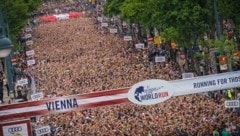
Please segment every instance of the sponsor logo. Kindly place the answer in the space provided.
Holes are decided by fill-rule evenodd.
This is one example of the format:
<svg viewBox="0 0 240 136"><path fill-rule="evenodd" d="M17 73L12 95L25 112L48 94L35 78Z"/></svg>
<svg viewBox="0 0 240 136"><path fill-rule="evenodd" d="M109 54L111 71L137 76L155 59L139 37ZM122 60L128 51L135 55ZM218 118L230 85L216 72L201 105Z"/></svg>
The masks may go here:
<svg viewBox="0 0 240 136"><path fill-rule="evenodd" d="M175 89L166 81L162 80L152 79L153 80L148 80L140 82L136 84L129 90L128 95L128 99L132 102L136 104L144 105L148 105L155 104L162 102L168 99L172 96Z"/></svg>
<svg viewBox="0 0 240 136"><path fill-rule="evenodd" d="M36 129L35 130L37 136L41 136L45 134L51 133L50 128L50 126L43 126L43 127Z"/></svg>
<svg viewBox="0 0 240 136"><path fill-rule="evenodd" d="M22 131L22 127L12 127L8 129L8 132L12 134L14 134L18 132Z"/></svg>
<svg viewBox="0 0 240 136"><path fill-rule="evenodd" d="M46 128L40 129L36 131L38 135L39 134L48 133L50 131L48 127L44 127Z"/></svg>

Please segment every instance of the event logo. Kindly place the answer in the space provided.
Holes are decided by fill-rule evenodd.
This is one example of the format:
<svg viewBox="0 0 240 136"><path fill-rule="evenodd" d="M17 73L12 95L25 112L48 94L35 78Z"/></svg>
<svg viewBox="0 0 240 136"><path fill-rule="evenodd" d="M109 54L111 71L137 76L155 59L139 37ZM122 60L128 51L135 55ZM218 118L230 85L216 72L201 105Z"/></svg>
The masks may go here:
<svg viewBox="0 0 240 136"><path fill-rule="evenodd" d="M165 86L161 86L157 88L150 88L147 86L145 90L143 86L141 86L137 88L135 92L135 97L137 101L142 102L144 100L155 99L163 97L167 97L168 96L168 92L167 91L165 92L156 92L160 89L164 87Z"/></svg>
<svg viewBox="0 0 240 136"><path fill-rule="evenodd" d="M131 102L142 105L147 105L156 104L164 101L170 98L172 95L174 91L174 89L167 81L154 79L153 80L149 80L143 81L134 85L129 91L128 94L128 98Z"/></svg>

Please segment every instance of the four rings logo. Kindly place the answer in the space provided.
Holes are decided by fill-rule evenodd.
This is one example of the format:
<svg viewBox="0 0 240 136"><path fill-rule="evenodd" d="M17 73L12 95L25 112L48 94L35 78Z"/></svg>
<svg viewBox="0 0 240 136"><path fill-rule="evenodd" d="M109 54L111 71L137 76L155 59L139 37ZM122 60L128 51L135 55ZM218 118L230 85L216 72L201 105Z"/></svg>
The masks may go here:
<svg viewBox="0 0 240 136"><path fill-rule="evenodd" d="M35 130L35 131L37 135L38 136L46 134L51 133L50 128L50 126L44 126L42 127Z"/></svg>
<svg viewBox="0 0 240 136"><path fill-rule="evenodd" d="M9 133L14 134L18 132L22 131L22 127L11 127L13 128L9 128L8 131Z"/></svg>

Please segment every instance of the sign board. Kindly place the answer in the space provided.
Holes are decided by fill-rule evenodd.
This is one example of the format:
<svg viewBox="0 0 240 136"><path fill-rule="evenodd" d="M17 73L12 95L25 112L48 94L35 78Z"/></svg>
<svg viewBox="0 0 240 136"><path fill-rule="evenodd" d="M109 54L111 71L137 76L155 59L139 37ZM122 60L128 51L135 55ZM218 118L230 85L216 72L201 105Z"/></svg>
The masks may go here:
<svg viewBox="0 0 240 136"><path fill-rule="evenodd" d="M110 33L115 34L113 33L117 33L117 29L109 29L110 31Z"/></svg>
<svg viewBox="0 0 240 136"><path fill-rule="evenodd" d="M182 73L182 79L191 78L195 77L194 76L194 74L190 72L188 73Z"/></svg>
<svg viewBox="0 0 240 136"><path fill-rule="evenodd" d="M51 133L50 126L43 126L43 127L35 129L35 132L37 136L41 136L46 134Z"/></svg>
<svg viewBox="0 0 240 136"><path fill-rule="evenodd" d="M27 39L32 38L32 35L30 34L26 34L25 37Z"/></svg>
<svg viewBox="0 0 240 136"><path fill-rule="evenodd" d="M19 85L23 86L28 84L28 79L26 78L22 79L21 79L17 81L17 85Z"/></svg>
<svg viewBox="0 0 240 136"><path fill-rule="evenodd" d="M33 100L39 100L43 98L43 93L41 92L33 94L31 96L32 101Z"/></svg>
<svg viewBox="0 0 240 136"><path fill-rule="evenodd" d="M34 59L30 59L32 60L28 60L27 63L28 66L34 65L36 63Z"/></svg>
<svg viewBox="0 0 240 136"><path fill-rule="evenodd" d="M26 55L29 56L33 56L35 54L34 50L28 50L30 51L26 51Z"/></svg>
<svg viewBox="0 0 240 136"><path fill-rule="evenodd" d="M102 22L103 18L104 17L97 17L97 20L101 22Z"/></svg>
<svg viewBox="0 0 240 136"><path fill-rule="evenodd" d="M31 136L31 131L30 120L17 120L19 121L6 122L0 123L0 135L3 136Z"/></svg>
<svg viewBox="0 0 240 136"><path fill-rule="evenodd" d="M161 40L160 42L160 36L155 36L154 39L154 43L156 44L160 44Z"/></svg>
<svg viewBox="0 0 240 136"><path fill-rule="evenodd" d="M155 58L155 62L165 62L166 60L165 56L156 56Z"/></svg>
<svg viewBox="0 0 240 136"><path fill-rule="evenodd" d="M138 49L144 49L144 43L137 43L139 44L135 44L135 48Z"/></svg>
<svg viewBox="0 0 240 136"><path fill-rule="evenodd" d="M101 26L104 27L108 27L108 23L101 23Z"/></svg>
<svg viewBox="0 0 240 136"><path fill-rule="evenodd" d="M228 108L239 108L240 106L239 102L240 102L239 100L226 100L225 103L225 107Z"/></svg>
<svg viewBox="0 0 240 136"><path fill-rule="evenodd" d="M27 27L26 29L25 27L25 32L31 32L33 30L29 27Z"/></svg>
<svg viewBox="0 0 240 136"><path fill-rule="evenodd" d="M33 41L32 40L28 40L27 42L26 40L26 45L29 46L33 44Z"/></svg>
<svg viewBox="0 0 240 136"><path fill-rule="evenodd" d="M11 58L11 62L13 63L18 61L17 60L16 58Z"/></svg>
<svg viewBox="0 0 240 136"><path fill-rule="evenodd" d="M149 37L148 40L148 42L153 42L154 39L151 37Z"/></svg>
<svg viewBox="0 0 240 136"><path fill-rule="evenodd" d="M16 103L21 102L23 102L25 100L21 98L19 99L14 99L14 100Z"/></svg>
<svg viewBox="0 0 240 136"><path fill-rule="evenodd" d="M122 26L127 26L127 24L128 23L124 22L123 21Z"/></svg>
<svg viewBox="0 0 240 136"><path fill-rule="evenodd" d="M220 70L223 71L228 69L227 64L222 64L224 65L220 65Z"/></svg>
<svg viewBox="0 0 240 136"><path fill-rule="evenodd" d="M124 36L124 41L132 41L132 36Z"/></svg>

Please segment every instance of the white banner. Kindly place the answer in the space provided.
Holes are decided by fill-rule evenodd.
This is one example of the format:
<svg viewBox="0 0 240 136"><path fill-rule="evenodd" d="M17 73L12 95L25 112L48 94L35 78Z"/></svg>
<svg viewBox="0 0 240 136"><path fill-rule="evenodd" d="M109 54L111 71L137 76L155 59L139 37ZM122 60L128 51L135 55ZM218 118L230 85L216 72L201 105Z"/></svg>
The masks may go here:
<svg viewBox="0 0 240 136"><path fill-rule="evenodd" d="M30 51L26 51L26 55L29 56L33 56L35 54L34 50L28 50Z"/></svg>
<svg viewBox="0 0 240 136"><path fill-rule="evenodd" d="M128 93L128 99L132 102L136 104L143 105L150 105L159 103L171 98L171 97L199 93L213 91L226 89L238 87L240 86L240 71L233 71L235 72L230 72L205 76L195 77L186 79L170 81L166 81L158 79L153 79L142 81L132 86ZM233 104L228 104L228 106L234 105L235 106L240 105L235 103Z"/></svg>
<svg viewBox="0 0 240 136"><path fill-rule="evenodd" d="M43 98L43 93L41 92L33 94L31 96L32 101L33 100L39 100Z"/></svg>
<svg viewBox="0 0 240 136"><path fill-rule="evenodd" d="M239 108L240 107L239 100L226 100L225 103L225 107L228 108Z"/></svg>
<svg viewBox="0 0 240 136"><path fill-rule="evenodd" d="M182 79L191 78L195 77L194 76L194 74L190 72L188 73L182 73Z"/></svg>
<svg viewBox="0 0 240 136"><path fill-rule="evenodd" d="M185 95L198 93L211 91L220 90L231 88L239 87L240 85L240 71L236 71L232 72L228 72L219 74L214 74L205 76L201 76L188 79L180 80L169 81L169 83L175 86L176 90L174 94L174 96Z"/></svg>
<svg viewBox="0 0 240 136"><path fill-rule="evenodd" d="M135 48L138 49L144 49L144 43L137 43L139 44L135 44Z"/></svg>
<svg viewBox="0 0 240 136"><path fill-rule="evenodd" d="M115 34L113 33L117 33L117 29L109 29L110 31L110 33Z"/></svg>
<svg viewBox="0 0 240 136"><path fill-rule="evenodd" d="M28 66L34 65L35 64L35 60L33 58L32 60L28 60L27 63Z"/></svg>
<svg viewBox="0 0 240 136"><path fill-rule="evenodd" d="M41 136L45 134L51 133L50 128L50 126L43 126L43 127L35 129L36 134L37 136Z"/></svg>
<svg viewBox="0 0 240 136"><path fill-rule="evenodd" d="M156 56L155 58L155 62L165 62L166 61L165 56Z"/></svg>
<svg viewBox="0 0 240 136"><path fill-rule="evenodd" d="M132 36L124 36L124 41L132 41Z"/></svg>

